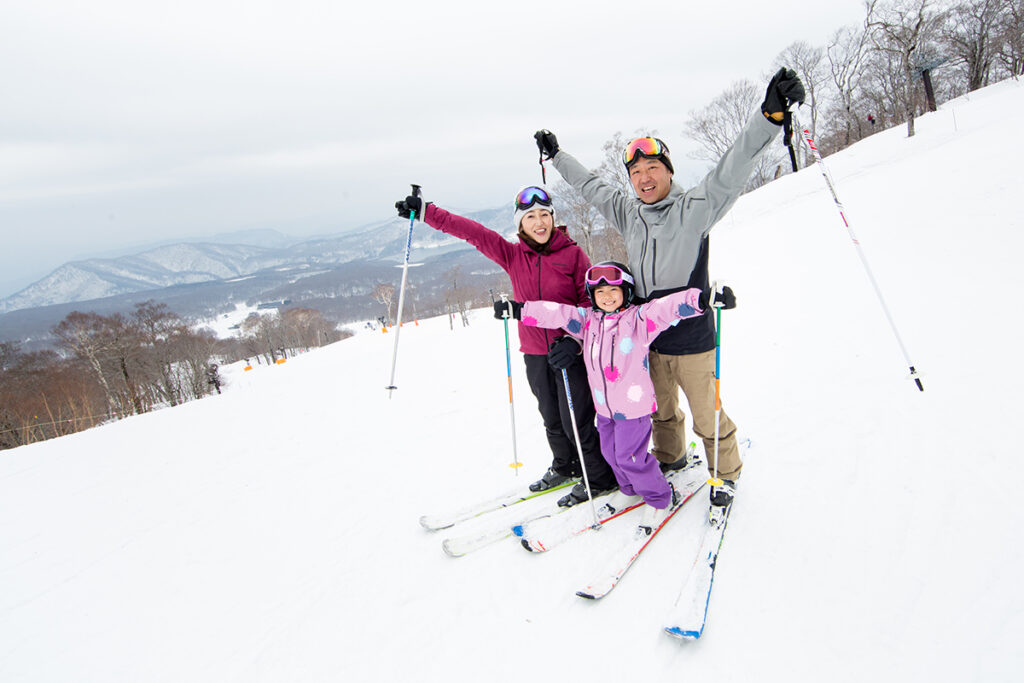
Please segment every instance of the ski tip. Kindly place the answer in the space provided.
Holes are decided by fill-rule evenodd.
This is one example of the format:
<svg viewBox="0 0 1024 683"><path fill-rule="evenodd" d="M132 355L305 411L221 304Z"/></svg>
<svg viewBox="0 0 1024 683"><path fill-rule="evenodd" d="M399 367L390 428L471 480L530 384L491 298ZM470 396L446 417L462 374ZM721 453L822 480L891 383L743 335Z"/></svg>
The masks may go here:
<svg viewBox="0 0 1024 683"><path fill-rule="evenodd" d="M542 552L547 549L543 548L543 546L537 547L533 546L530 540L523 538L521 540L521 544L527 551L534 552Z"/></svg>
<svg viewBox="0 0 1024 683"><path fill-rule="evenodd" d="M419 522L422 527L428 530L434 531L449 528L455 525L450 523L445 524L428 516L424 516L420 518Z"/></svg>
<svg viewBox="0 0 1024 683"><path fill-rule="evenodd" d="M675 638L682 640L695 640L699 638L701 634L698 632L691 630L683 629L679 627L665 627L664 629L667 634Z"/></svg>
<svg viewBox="0 0 1024 683"><path fill-rule="evenodd" d="M590 600L596 600L599 596L589 593L583 590L576 592L576 595L582 598Z"/></svg>
<svg viewBox="0 0 1024 683"><path fill-rule="evenodd" d="M450 557L461 557L464 553L460 552L455 549L450 545L448 539L442 543L442 548L446 554Z"/></svg>

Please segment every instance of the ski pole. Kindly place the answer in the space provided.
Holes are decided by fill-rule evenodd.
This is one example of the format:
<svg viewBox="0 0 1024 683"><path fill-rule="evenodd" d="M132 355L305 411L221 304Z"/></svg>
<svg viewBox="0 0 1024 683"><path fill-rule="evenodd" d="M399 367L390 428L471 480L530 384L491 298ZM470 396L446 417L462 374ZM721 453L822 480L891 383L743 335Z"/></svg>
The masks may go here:
<svg viewBox="0 0 1024 683"><path fill-rule="evenodd" d="M841 218L855 247L869 279L875 291L877 297L910 370L909 379L913 379L920 391L924 391L920 376L912 362L869 264L863 249L853 229L846 219L843 206L838 197L831 177L819 151L811 137L809 130L796 123L801 132L804 140L820 169L834 201L837 207Z"/></svg>
<svg viewBox="0 0 1024 683"><path fill-rule="evenodd" d="M389 384L386 388L390 399L393 391L398 388L395 384L395 376L399 341L402 322L403 305L409 265L413 229L416 217L416 213L413 209L410 213L410 222L404 259L397 315L391 372ZM412 183L412 195L416 197L422 197L421 186Z"/></svg>
<svg viewBox="0 0 1024 683"><path fill-rule="evenodd" d="M713 477L707 481L710 486L722 486L724 482L718 476L721 401L720 397L721 323L721 313L724 303L716 300L716 296L721 290L721 286L717 281L713 283L711 293L712 305L716 310L715 365L715 429L713 463Z"/></svg>
<svg viewBox="0 0 1024 683"><path fill-rule="evenodd" d="M788 151L791 163L792 171L796 173L799 169L793 144L792 112L787 109L784 114L783 123L784 144Z"/></svg>
<svg viewBox="0 0 1024 683"><path fill-rule="evenodd" d="M513 456L514 460L510 465L515 471L517 477L518 471L522 464L518 461L517 452L515 418L511 371L509 329L508 321L509 317L507 306L508 299L506 295L502 294L501 299L506 305L503 316L508 384L509 403L510 411ZM492 302L494 301L493 292L492 293Z"/></svg>
<svg viewBox="0 0 1024 683"><path fill-rule="evenodd" d="M585 484L594 519L594 528L599 528L600 524L592 494L587 471L581 446L574 410L569 382L566 369L562 368L562 375L573 433Z"/></svg>

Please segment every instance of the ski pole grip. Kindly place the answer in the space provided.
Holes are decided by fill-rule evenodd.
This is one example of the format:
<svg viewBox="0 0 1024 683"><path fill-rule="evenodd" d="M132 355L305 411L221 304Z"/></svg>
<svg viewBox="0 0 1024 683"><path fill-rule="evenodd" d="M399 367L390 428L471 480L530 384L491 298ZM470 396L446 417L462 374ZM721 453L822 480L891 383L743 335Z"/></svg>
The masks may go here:
<svg viewBox="0 0 1024 683"><path fill-rule="evenodd" d="M418 197L422 197L421 186L416 184L411 184L412 190L412 195Z"/></svg>

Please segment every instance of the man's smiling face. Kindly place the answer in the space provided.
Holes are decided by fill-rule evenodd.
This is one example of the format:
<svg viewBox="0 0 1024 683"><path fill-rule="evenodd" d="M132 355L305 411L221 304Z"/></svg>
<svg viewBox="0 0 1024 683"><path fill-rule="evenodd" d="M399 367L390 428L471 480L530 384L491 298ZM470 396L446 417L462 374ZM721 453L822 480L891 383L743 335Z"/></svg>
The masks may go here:
<svg viewBox="0 0 1024 683"><path fill-rule="evenodd" d="M653 204L667 197L671 188L672 174L660 160L652 158L641 158L629 167L629 175L630 181L639 199L648 204Z"/></svg>

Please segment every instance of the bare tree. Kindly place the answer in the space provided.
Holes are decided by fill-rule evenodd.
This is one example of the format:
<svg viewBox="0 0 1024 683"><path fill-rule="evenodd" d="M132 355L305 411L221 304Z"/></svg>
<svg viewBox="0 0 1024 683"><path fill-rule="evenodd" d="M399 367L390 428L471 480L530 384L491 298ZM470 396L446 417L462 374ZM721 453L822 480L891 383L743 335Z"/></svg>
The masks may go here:
<svg viewBox="0 0 1024 683"><path fill-rule="evenodd" d="M590 259L594 260L594 234L604 224L600 213L577 192L573 186L561 179L556 185L554 189L557 216L566 224L570 232L570 236L580 243L584 251Z"/></svg>
<svg viewBox="0 0 1024 683"><path fill-rule="evenodd" d="M321 312L317 310L306 308L293 308L285 311L282 315L282 322L285 332L288 346L293 348L306 347L317 347L333 341L329 326Z"/></svg>
<svg viewBox="0 0 1024 683"><path fill-rule="evenodd" d="M177 405L185 399L182 390L182 385L175 366L179 359L176 350L176 340L190 332L183 320L176 314L170 311L165 304L157 304L151 300L136 305L133 316L139 332L143 349L140 362L154 390L160 399L172 406Z"/></svg>
<svg viewBox="0 0 1024 683"><path fill-rule="evenodd" d="M616 230L610 227L606 227L595 233L593 242L594 254L592 260L595 263L611 260L625 263L628 259L624 241L620 233Z"/></svg>
<svg viewBox="0 0 1024 683"><path fill-rule="evenodd" d="M388 283L380 283L374 287L371 293L372 298L379 303L385 306L386 312L386 321L390 326L392 319L391 311L395 293L395 285Z"/></svg>
<svg viewBox="0 0 1024 683"><path fill-rule="evenodd" d="M947 20L941 30L942 45L955 60L964 67L966 74L967 88L969 92L988 85L993 66L999 49L1000 34L999 29L1003 11L1007 9L1007 0L966 0L957 4L949 11Z"/></svg>
<svg viewBox="0 0 1024 683"><path fill-rule="evenodd" d="M1024 74L1024 0L1006 0L1003 10L1000 14L998 33L1000 37L997 52L998 59L1002 67L1014 78Z"/></svg>
<svg viewBox="0 0 1024 683"><path fill-rule="evenodd" d="M254 341L252 346L255 354L263 354L269 364L274 364L278 359L279 351L285 344L279 320L277 315L262 315L253 312L240 325L241 332Z"/></svg>
<svg viewBox="0 0 1024 683"><path fill-rule="evenodd" d="M698 144L698 149L690 154L691 158L707 161L714 165L725 155L759 106L763 97L763 88L749 80L741 80L732 84L703 109L690 112L685 123L684 133ZM759 157L747 186L748 190L762 186L773 179L783 158L780 150L773 149L766 151Z"/></svg>
<svg viewBox="0 0 1024 683"><path fill-rule="evenodd" d="M615 132L613 136L602 145L602 160L595 172L605 181L628 196L632 196L633 190L628 174L623 161L623 153L627 144L632 140L638 137L658 137L657 131L649 129L638 129L631 138L625 138L621 132Z"/></svg>
<svg viewBox="0 0 1024 683"><path fill-rule="evenodd" d="M449 283L449 287L445 293L445 301L447 310L450 316L455 312L459 313L463 327L468 326L469 324L466 307L466 292L460 289L460 284L463 274L461 265L457 265L445 272L444 279Z"/></svg>
<svg viewBox="0 0 1024 683"><path fill-rule="evenodd" d="M105 322L106 332L109 338L108 357L116 364L117 374L123 386L124 394L123 406L136 414L147 412L149 406L144 404L142 389L139 384L137 373L141 348L141 341L139 331L136 325L118 312L101 319Z"/></svg>
<svg viewBox="0 0 1024 683"><path fill-rule="evenodd" d="M75 312L69 313L53 330L53 334L58 340L58 346L66 350L89 365L102 388L110 409L115 411L117 407L116 396L109 383L102 362L110 348L110 338L106 335L105 325L102 317L94 313Z"/></svg>
<svg viewBox="0 0 1024 683"><path fill-rule="evenodd" d="M868 104L869 111L873 114L876 125L884 128L903 121L903 99L906 88L904 71L901 67L899 55L888 52L875 50L871 52L865 61L864 74L860 96L860 101Z"/></svg>
<svg viewBox="0 0 1024 683"><path fill-rule="evenodd" d="M934 38L944 16L934 6L935 0L887 0L884 4L880 1L876 6L872 0L865 5L874 8L874 15L869 24L872 42L875 48L898 57L898 62L903 78L903 90L901 94L903 114L906 118L908 138L915 134L915 105L916 57L923 52L929 40Z"/></svg>
<svg viewBox="0 0 1024 683"><path fill-rule="evenodd" d="M834 145L837 148L845 147L855 142L863 137L862 119L856 110L856 103L864 73L866 59L870 46L868 26L872 20L876 0L865 3L866 16L863 25L859 27L844 27L834 33L826 49L826 53L832 82L838 101L837 106L839 117L842 122L842 131Z"/></svg>

